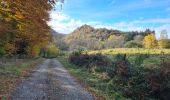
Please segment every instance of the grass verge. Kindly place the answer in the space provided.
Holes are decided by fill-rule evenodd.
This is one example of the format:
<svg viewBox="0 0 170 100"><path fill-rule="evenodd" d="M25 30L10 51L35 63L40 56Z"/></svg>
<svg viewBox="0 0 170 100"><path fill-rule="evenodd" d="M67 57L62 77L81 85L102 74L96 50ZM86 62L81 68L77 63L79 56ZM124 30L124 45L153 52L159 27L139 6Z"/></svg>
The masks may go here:
<svg viewBox="0 0 170 100"><path fill-rule="evenodd" d="M66 57L58 57L58 59L70 73L73 76L78 79L78 80L88 91L92 93L94 97L96 97L97 100L121 100L119 99L123 100L127 100L127 98L121 97L121 94L110 89L111 87L110 83L110 79L108 78L102 78L102 75L100 75L96 73L92 73L81 67L78 67L69 63Z"/></svg>
<svg viewBox="0 0 170 100"><path fill-rule="evenodd" d="M0 84L0 100L6 100L6 99L8 100L9 96L9 94L12 90L17 84L18 82L19 84L19 81L29 76L29 74L36 65L42 61L42 59L38 58L39 59L35 58L37 59L31 59L25 60L21 63L12 64L7 66L0 66L0 81L1 79Z"/></svg>

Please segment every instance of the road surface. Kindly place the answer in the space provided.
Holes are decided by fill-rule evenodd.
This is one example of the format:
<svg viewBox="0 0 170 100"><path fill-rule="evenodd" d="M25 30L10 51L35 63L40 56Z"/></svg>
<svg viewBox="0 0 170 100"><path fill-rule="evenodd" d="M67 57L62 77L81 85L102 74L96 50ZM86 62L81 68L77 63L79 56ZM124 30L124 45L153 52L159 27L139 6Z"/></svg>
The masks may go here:
<svg viewBox="0 0 170 100"><path fill-rule="evenodd" d="M43 63L38 65L31 74L30 77L29 77L21 82L11 94L11 99L14 100L94 100L93 96L88 92L77 82L75 78L73 78L58 60L54 59L47 59L43 61Z"/></svg>

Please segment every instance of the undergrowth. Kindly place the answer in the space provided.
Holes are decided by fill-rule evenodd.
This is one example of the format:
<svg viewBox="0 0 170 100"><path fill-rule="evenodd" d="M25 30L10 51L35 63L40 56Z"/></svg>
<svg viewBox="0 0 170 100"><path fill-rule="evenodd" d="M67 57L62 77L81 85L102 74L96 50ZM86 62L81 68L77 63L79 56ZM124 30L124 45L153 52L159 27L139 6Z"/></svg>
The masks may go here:
<svg viewBox="0 0 170 100"><path fill-rule="evenodd" d="M109 100L125 100L129 99L136 100L168 100L170 99L169 94L170 96L170 66L169 57L163 57L166 55L161 55L157 56L145 54L139 54L131 56L124 54L118 54L111 57L106 56L99 54L90 54L92 55L85 54L81 54L81 52L75 53L75 52L68 57L70 58L59 57L60 61L68 68L70 72L81 80L89 86L92 91L99 93L106 99Z"/></svg>

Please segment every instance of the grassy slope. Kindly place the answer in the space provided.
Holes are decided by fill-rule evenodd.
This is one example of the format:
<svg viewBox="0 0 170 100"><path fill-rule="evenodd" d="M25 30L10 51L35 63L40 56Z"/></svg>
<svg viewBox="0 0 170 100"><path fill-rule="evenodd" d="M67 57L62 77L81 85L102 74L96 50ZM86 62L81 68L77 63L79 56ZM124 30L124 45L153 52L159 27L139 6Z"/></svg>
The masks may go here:
<svg viewBox="0 0 170 100"><path fill-rule="evenodd" d="M77 78L80 82L83 85L91 92L100 100L128 100L127 98L122 97L120 93L116 92L114 90L108 89L111 88L110 82L112 81L108 78L104 78L106 79L102 78L101 72L100 74L94 73L96 74L92 73L91 73L84 69L71 64L67 61L67 58L63 57L58 57L58 60L63 64L66 69L67 67L67 71L68 69L70 73L71 74Z"/></svg>
<svg viewBox="0 0 170 100"><path fill-rule="evenodd" d="M112 55L117 54L162 54L162 53L170 55L170 49L152 49L138 48L116 48L114 49L106 49L102 50L90 51L86 52L89 54L95 54L99 53L109 55L111 55L114 54Z"/></svg>
<svg viewBox="0 0 170 100"><path fill-rule="evenodd" d="M43 60L41 59L28 59L30 60L26 60L21 63L16 63L15 65L15 63L7 65L8 66L0 66L0 81L1 79L0 84L0 99L8 97L9 92L10 92L19 81L20 80L25 77L28 76L29 72L33 69L35 65L39 63L39 62Z"/></svg>

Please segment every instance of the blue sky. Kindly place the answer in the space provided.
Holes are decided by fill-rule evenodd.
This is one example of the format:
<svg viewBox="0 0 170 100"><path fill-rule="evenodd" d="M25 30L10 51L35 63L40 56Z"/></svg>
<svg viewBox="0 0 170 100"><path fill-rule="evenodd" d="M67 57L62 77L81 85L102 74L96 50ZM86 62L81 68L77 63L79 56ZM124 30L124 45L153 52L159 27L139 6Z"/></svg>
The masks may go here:
<svg viewBox="0 0 170 100"><path fill-rule="evenodd" d="M88 24L94 27L99 28L104 27L110 29L116 29L124 31L139 31L144 30L147 28L149 28L156 31L157 35L158 38L159 36L160 31L166 29L168 32L169 38L170 36L170 0L66 0L61 10L60 4L56 4L56 10L51 12L51 20L49 24L52 28L59 32L67 34L71 32L78 27L84 24Z"/></svg>

